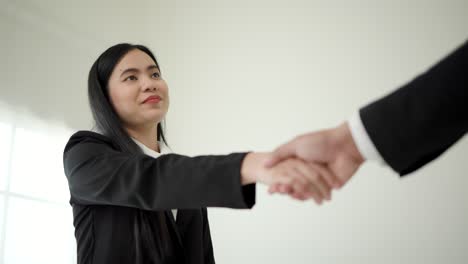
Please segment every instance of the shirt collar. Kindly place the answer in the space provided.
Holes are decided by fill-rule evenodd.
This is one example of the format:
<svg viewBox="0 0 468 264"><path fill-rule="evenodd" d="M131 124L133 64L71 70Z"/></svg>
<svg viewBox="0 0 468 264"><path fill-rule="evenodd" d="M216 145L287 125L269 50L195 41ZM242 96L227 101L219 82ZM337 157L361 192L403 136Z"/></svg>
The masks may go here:
<svg viewBox="0 0 468 264"><path fill-rule="evenodd" d="M165 144L161 141L158 141L158 144L161 152L157 152L149 148L142 143L132 137L131 138L140 148L143 152L145 154L152 157L156 158L162 155L172 153L172 150ZM101 134L103 134L100 130L95 127L90 131L92 131Z"/></svg>
<svg viewBox="0 0 468 264"><path fill-rule="evenodd" d="M140 148L143 152L145 154L152 157L156 158L162 155L172 153L168 146L161 141L158 141L159 149L160 147L160 152L156 152L156 151L149 148L142 143L137 140L133 138L132 139Z"/></svg>

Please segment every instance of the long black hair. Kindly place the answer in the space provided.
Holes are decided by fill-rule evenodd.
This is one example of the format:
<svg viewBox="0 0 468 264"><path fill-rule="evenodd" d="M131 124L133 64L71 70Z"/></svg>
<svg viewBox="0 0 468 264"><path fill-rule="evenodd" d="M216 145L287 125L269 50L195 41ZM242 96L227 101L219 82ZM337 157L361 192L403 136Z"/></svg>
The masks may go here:
<svg viewBox="0 0 468 264"><path fill-rule="evenodd" d="M143 51L153 59L159 71L161 72L159 65L154 55L147 47L140 45L136 45L125 43L121 43L111 47L101 54L91 67L88 78L88 98L91 110L95 123L95 128L105 135L109 137L124 151L135 153L141 152L140 148L135 143L123 127L120 119L110 101L108 83L111 75L115 67L126 54L131 51L137 49ZM157 140L162 142L167 145L166 137L165 139L163 121L157 124Z"/></svg>

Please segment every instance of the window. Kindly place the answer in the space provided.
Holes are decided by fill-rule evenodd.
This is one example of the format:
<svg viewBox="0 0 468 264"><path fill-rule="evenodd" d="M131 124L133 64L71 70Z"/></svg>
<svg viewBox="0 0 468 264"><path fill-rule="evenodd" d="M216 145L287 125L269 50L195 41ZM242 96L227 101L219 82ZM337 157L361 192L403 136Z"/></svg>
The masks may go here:
<svg viewBox="0 0 468 264"><path fill-rule="evenodd" d="M62 158L63 148L72 132L62 126L36 120L28 120L26 127L17 123L0 123L0 263L8 264L23 263L38 263L51 264L76 263L76 246L73 232L72 211L68 203L69 197L68 185L63 170Z"/></svg>
<svg viewBox="0 0 468 264"><path fill-rule="evenodd" d="M8 124L4 123L0 123L0 191L4 191L6 188L7 182L7 174L8 174L10 158L9 157L11 154L11 146L12 130L12 126Z"/></svg>

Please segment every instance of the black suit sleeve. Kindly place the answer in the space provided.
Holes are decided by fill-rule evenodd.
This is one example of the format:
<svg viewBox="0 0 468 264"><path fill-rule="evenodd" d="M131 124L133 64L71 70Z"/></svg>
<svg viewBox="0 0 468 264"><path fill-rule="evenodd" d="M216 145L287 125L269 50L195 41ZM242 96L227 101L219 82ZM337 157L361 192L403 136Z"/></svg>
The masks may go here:
<svg viewBox="0 0 468 264"><path fill-rule="evenodd" d="M366 106L360 110L360 115L366 130L377 149L387 163L396 171L403 175L413 172L440 155L463 136L468 131L468 41L429 70L394 92Z"/></svg>
<svg viewBox="0 0 468 264"><path fill-rule="evenodd" d="M142 154L129 154L118 151L101 141L94 138L74 139L73 135L64 151L64 169L68 180L71 197L71 203L126 206L148 210L183 209L192 209L206 207L251 208L255 202L255 185L241 186L240 172L241 164L246 154L238 153L222 156L206 156L190 157L174 154L163 155L155 158Z"/></svg>

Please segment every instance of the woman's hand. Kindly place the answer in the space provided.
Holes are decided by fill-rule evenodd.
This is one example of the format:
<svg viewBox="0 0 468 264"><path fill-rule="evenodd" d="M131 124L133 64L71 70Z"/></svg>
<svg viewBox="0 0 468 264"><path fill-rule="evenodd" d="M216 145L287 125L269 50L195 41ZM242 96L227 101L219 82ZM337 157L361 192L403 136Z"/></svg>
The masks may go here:
<svg viewBox="0 0 468 264"><path fill-rule="evenodd" d="M298 159L288 159L281 162L270 168L264 168L265 161L270 157L271 153L249 153L245 158L241 170L242 184L248 184L256 182L262 183L268 185L270 193L278 192L288 194L294 198L301 200L305 200L312 197L317 204L321 204L323 200L330 200L332 187L330 183L332 175L326 168L317 164L307 163Z"/></svg>

